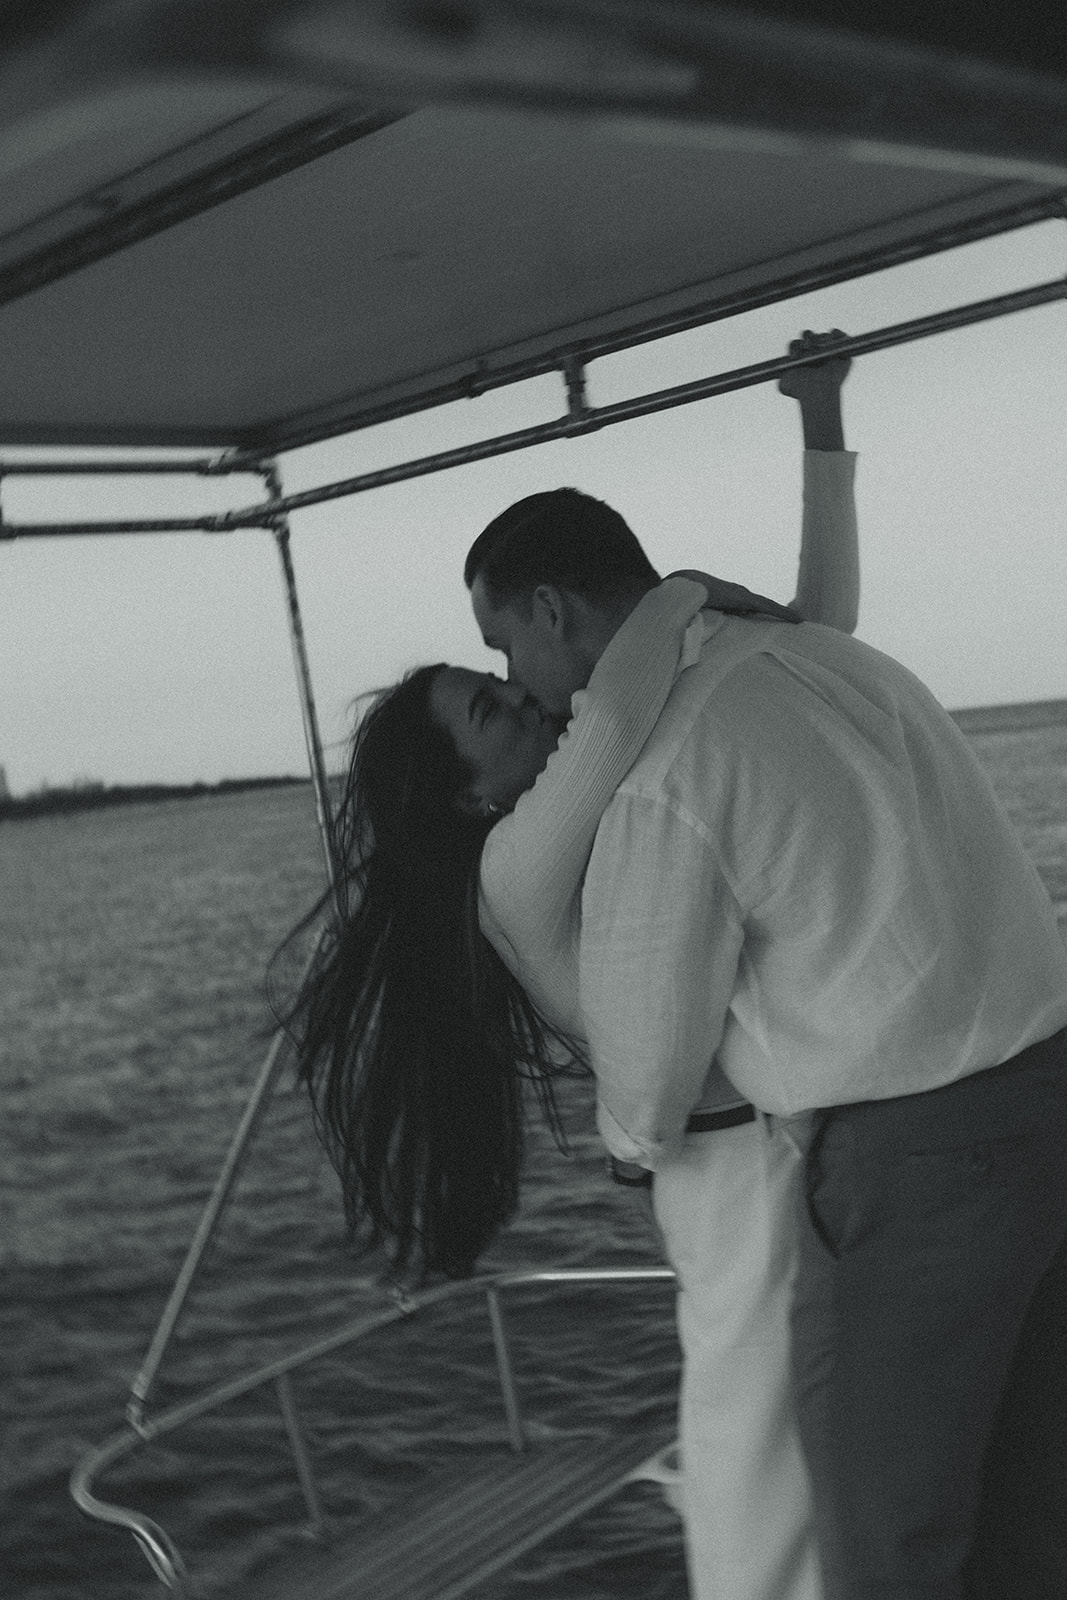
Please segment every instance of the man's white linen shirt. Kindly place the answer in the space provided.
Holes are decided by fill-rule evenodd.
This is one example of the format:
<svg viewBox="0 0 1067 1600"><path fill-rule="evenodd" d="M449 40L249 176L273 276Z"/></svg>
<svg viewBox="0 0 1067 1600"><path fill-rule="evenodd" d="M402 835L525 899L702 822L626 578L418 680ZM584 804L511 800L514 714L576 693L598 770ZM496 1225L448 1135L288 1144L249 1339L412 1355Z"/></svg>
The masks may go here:
<svg viewBox="0 0 1067 1600"><path fill-rule="evenodd" d="M586 690L573 696L571 724L537 782L488 836L481 862L479 909L481 929L547 1020L581 1042L585 1026L579 1006L579 942L582 880L602 813L652 731L679 671L699 658L699 633L685 630L707 598L703 589L675 578L646 595L604 651ZM803 507L798 585L820 616L850 611L854 600L852 567L857 540L853 486L856 459L852 452L803 452ZM713 1078L708 1085L709 1098L717 1104L741 1099L726 1082Z"/></svg>
<svg viewBox="0 0 1067 1600"><path fill-rule="evenodd" d="M827 1106L925 1091L998 1063L1067 1023L1067 958L1047 896L964 737L924 687L898 663L830 628L741 621L706 612L690 626L679 676L653 734L602 817L581 899L580 1003L598 1084L598 1127L613 1155L653 1168L676 1150L693 1107L735 1100L719 1074L763 1111L785 1116Z"/></svg>

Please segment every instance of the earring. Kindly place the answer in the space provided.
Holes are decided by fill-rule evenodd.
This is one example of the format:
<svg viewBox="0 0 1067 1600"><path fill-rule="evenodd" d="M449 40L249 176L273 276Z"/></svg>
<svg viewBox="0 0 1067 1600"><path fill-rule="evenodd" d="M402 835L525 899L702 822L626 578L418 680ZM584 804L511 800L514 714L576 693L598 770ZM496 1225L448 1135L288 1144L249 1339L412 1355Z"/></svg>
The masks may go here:
<svg viewBox="0 0 1067 1600"><path fill-rule="evenodd" d="M487 817L498 817L504 815L504 808L498 804L492 801L487 801L485 807L483 814Z"/></svg>

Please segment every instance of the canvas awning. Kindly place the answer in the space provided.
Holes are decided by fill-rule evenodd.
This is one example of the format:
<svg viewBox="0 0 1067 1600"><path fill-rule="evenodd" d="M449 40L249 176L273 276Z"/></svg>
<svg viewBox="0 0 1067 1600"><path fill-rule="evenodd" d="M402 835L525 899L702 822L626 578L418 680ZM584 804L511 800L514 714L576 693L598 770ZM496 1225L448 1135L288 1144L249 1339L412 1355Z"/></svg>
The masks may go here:
<svg viewBox="0 0 1067 1600"><path fill-rule="evenodd" d="M382 75L380 34L375 34L378 99L366 96L368 73L336 46L337 14L361 7L269 6L304 43L284 61L255 50L237 59L224 27L209 51L182 39L168 52L158 34L106 71L49 47L67 68L10 100L0 151L0 443L237 446L269 452L557 366L570 354L593 355L1061 211L1064 184L1013 162L929 160L929 151L864 147L814 131L656 111L655 93L564 96L436 93L420 104ZM84 7L97 28L116 21L209 14L200 6L124 5ZM404 9L390 1L362 11L395 19ZM8 86L23 57L9 57Z"/></svg>

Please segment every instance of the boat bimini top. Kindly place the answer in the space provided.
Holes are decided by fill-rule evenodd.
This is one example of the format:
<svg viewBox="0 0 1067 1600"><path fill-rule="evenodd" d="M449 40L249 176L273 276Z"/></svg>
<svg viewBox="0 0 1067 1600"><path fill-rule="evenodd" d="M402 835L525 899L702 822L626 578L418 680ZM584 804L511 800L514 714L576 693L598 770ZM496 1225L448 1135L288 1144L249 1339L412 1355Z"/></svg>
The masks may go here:
<svg viewBox="0 0 1067 1600"><path fill-rule="evenodd" d="M54 0L6 9L0 24L0 404L0 472L259 472L265 498L209 518L0 526L0 538L259 526L275 532L284 563L311 761L328 845L328 803L287 549L286 514L303 506L770 379L804 359L785 357L596 409L586 402L583 370L597 356L1067 212L1067 21L1021 4L963 18L919 7L904 26L872 15L866 0L767 0L758 10L687 0ZM273 458L298 446L555 370L563 376L560 417L532 428L285 497ZM72 1487L82 1509L133 1530L168 1587L181 1590L181 1564L166 1535L138 1513L106 1505L91 1493L94 1475L140 1442L263 1382L275 1385L313 1522L318 1504L287 1375L322 1344L150 1421L144 1410L160 1362L279 1065L278 1045L270 1053L131 1398L128 1426L77 1467ZM1059 280L846 340L855 354L1063 297ZM20 446L154 448L163 454L94 462L26 460ZM510 1381L498 1305L490 1293L506 1400ZM512 1393L508 1431L517 1452L523 1440Z"/></svg>
<svg viewBox="0 0 1067 1600"><path fill-rule="evenodd" d="M1067 77L1057 76L1055 24L1042 29L1040 73L1030 67L1016 9L977 59L947 54L943 41L878 39L857 2L853 32L817 28L803 5L768 4L769 17L690 0L116 0L68 3L9 10L0 40L0 445L207 446L259 457L557 368L574 376L595 356L1059 213L1067 185Z"/></svg>

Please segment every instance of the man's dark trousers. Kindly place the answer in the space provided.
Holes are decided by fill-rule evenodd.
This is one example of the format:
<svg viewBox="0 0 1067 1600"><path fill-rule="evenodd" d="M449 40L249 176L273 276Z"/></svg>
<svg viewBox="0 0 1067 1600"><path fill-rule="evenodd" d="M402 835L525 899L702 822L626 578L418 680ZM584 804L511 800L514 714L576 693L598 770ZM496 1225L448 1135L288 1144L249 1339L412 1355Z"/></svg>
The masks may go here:
<svg viewBox="0 0 1067 1600"><path fill-rule="evenodd" d="M800 1431L812 1476L827 1600L1067 1600L1067 1030L997 1067L928 1093L817 1112L806 1161L806 1193L800 1197L799 1260L792 1335Z"/></svg>

